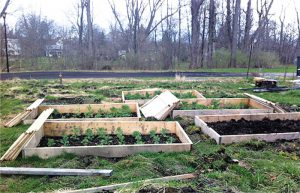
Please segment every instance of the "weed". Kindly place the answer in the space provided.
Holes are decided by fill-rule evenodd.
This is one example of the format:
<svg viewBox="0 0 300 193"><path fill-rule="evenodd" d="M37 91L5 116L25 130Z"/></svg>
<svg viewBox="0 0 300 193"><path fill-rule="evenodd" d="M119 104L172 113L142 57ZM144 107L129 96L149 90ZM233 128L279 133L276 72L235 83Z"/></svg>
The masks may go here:
<svg viewBox="0 0 300 193"><path fill-rule="evenodd" d="M53 139L48 139L47 145L48 147L52 147L55 146L55 140Z"/></svg>
<svg viewBox="0 0 300 193"><path fill-rule="evenodd" d="M134 131L133 134L132 134L136 141L136 144L144 144L144 142L142 140L142 136L140 132L138 131Z"/></svg>
<svg viewBox="0 0 300 193"><path fill-rule="evenodd" d="M125 135L124 137L123 132L121 128L119 126L116 131L117 139L118 137L119 143L120 145L125 144Z"/></svg>

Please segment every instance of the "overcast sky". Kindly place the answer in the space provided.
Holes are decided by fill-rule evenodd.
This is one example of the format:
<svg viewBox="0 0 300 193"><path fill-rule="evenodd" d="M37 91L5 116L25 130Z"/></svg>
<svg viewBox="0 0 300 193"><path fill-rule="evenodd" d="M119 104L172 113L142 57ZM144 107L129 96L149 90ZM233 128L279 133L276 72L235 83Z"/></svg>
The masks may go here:
<svg viewBox="0 0 300 193"><path fill-rule="evenodd" d="M41 15L46 17L49 19L54 20L57 24L70 26L72 20L74 21L76 10L76 3L80 0L12 0L11 5L7 11L9 14L7 17L7 22L10 27L14 26L16 22L18 17L24 13L41 13ZM94 19L94 23L101 27L101 28L108 29L110 24L114 22L114 18L112 14L111 9L109 5L108 0L92 0ZM283 6L286 11L286 23L296 23L296 18L295 7L300 11L300 0L274 0L274 3L271 12L273 18L278 20ZM114 0L117 8L121 14L125 15L125 5L124 0ZM242 8L246 9L246 5L248 0L241 0L242 4ZM0 7L3 7L5 0L0 0ZM174 3L178 1L169 0L169 1ZM253 0L253 4L255 4L257 0ZM190 0L184 0L187 2ZM223 0L225 4L226 0ZM160 12L158 15L160 16Z"/></svg>

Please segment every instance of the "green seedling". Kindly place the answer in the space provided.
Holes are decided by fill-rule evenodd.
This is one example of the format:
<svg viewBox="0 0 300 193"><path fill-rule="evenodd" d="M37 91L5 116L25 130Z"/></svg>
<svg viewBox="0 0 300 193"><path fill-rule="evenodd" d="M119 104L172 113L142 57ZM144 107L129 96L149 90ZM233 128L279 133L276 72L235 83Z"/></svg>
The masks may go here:
<svg viewBox="0 0 300 193"><path fill-rule="evenodd" d="M48 147L52 147L55 146L55 140L53 139L48 139L47 144Z"/></svg>
<svg viewBox="0 0 300 193"><path fill-rule="evenodd" d="M63 145L64 146L69 146L70 145L69 141L69 137L67 135L63 135L63 137L60 141Z"/></svg>
<svg viewBox="0 0 300 193"><path fill-rule="evenodd" d="M155 144L159 144L160 142L160 137L157 135L155 130L151 130L149 134L152 139L154 143Z"/></svg>
<svg viewBox="0 0 300 193"><path fill-rule="evenodd" d="M89 141L93 140L94 136L93 130L90 128L89 127L86 131L85 136L86 134L86 136Z"/></svg>
<svg viewBox="0 0 300 193"><path fill-rule="evenodd" d="M142 140L142 136L140 132L138 131L134 131L133 134L132 134L136 141L136 144L143 144L144 142Z"/></svg>
<svg viewBox="0 0 300 193"><path fill-rule="evenodd" d="M119 143L120 145L125 144L125 137L121 128L119 126L116 131L117 139L118 137Z"/></svg>
<svg viewBox="0 0 300 193"><path fill-rule="evenodd" d="M90 142L86 136L81 142L84 146L87 146Z"/></svg>
<svg viewBox="0 0 300 193"><path fill-rule="evenodd" d="M97 133L99 141L100 139L100 144L103 145L109 145L112 141L112 137L108 135L107 134L105 129L103 128L98 128Z"/></svg>
<svg viewBox="0 0 300 193"><path fill-rule="evenodd" d="M165 138L169 137L167 136L169 132L169 130L165 128L162 128L161 131L161 135Z"/></svg>
<svg viewBox="0 0 300 193"><path fill-rule="evenodd" d="M175 139L175 138L171 136L167 138L167 143L170 144L174 143Z"/></svg>
<svg viewBox="0 0 300 193"><path fill-rule="evenodd" d="M75 140L79 140L80 132L80 128L76 127L74 127L72 131L71 139Z"/></svg>
<svg viewBox="0 0 300 193"><path fill-rule="evenodd" d="M89 110L85 113L85 117L88 118L93 118L94 116L94 112L91 106L90 105L86 108Z"/></svg>

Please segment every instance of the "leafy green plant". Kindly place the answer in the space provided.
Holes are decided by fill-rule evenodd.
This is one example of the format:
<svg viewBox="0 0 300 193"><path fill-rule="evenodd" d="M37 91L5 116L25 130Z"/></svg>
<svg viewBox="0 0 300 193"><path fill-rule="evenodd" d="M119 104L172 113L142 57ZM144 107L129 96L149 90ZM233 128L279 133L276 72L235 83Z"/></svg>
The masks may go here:
<svg viewBox="0 0 300 193"><path fill-rule="evenodd" d="M86 134L86 138L90 141L93 140L94 136L93 130L90 128L89 127L86 131L85 136Z"/></svg>
<svg viewBox="0 0 300 193"><path fill-rule="evenodd" d="M169 137L168 136L169 130L165 128L162 128L161 131L161 135L165 138Z"/></svg>
<svg viewBox="0 0 300 193"><path fill-rule="evenodd" d="M85 117L88 118L93 118L94 116L94 112L91 106L92 105L88 105L87 109L89 110L85 113Z"/></svg>
<svg viewBox="0 0 300 193"><path fill-rule="evenodd" d="M116 131L117 139L118 137L119 143L120 145L125 144L125 135L124 137L123 132L121 128L119 126Z"/></svg>
<svg viewBox="0 0 300 193"><path fill-rule="evenodd" d="M144 144L144 142L142 140L142 136L140 132L138 131L134 131L133 134L132 134L136 141L136 144Z"/></svg>
<svg viewBox="0 0 300 193"><path fill-rule="evenodd" d="M170 136L168 137L166 142L170 144L174 143L175 139L174 137Z"/></svg>
<svg viewBox="0 0 300 193"><path fill-rule="evenodd" d="M99 141L100 139L100 144L103 145L109 145L112 141L112 137L108 135L107 134L105 129L103 128L98 128L97 133Z"/></svg>
<svg viewBox="0 0 300 193"><path fill-rule="evenodd" d="M55 146L55 140L53 139L48 139L47 144L48 147L52 147Z"/></svg>
<svg viewBox="0 0 300 193"><path fill-rule="evenodd" d="M80 128L76 127L74 127L72 131L71 139L76 140L78 140L80 135Z"/></svg>
<svg viewBox="0 0 300 193"><path fill-rule="evenodd" d="M53 119L60 116L61 115L59 111L56 109L54 109L49 118L52 119Z"/></svg>
<svg viewBox="0 0 300 193"><path fill-rule="evenodd" d="M159 144L160 142L160 137L157 135L155 130L151 130L149 134L152 139L154 143L155 144Z"/></svg>
<svg viewBox="0 0 300 193"><path fill-rule="evenodd" d="M95 116L95 118L101 118L105 117L105 111L104 110L100 108Z"/></svg>
<svg viewBox="0 0 300 193"><path fill-rule="evenodd" d="M70 145L69 141L69 137L67 135L63 135L63 137L60 141L63 145L64 146L69 146Z"/></svg>
<svg viewBox="0 0 300 193"><path fill-rule="evenodd" d="M78 107L74 116L76 118L81 118L81 112L79 107Z"/></svg>
<svg viewBox="0 0 300 193"><path fill-rule="evenodd" d="M172 94L173 94L178 98L184 99L189 98L196 98L196 96L194 96L192 92L188 92L184 93L173 92Z"/></svg>
<svg viewBox="0 0 300 193"><path fill-rule="evenodd" d="M90 142L86 136L81 142L84 146L87 146Z"/></svg>

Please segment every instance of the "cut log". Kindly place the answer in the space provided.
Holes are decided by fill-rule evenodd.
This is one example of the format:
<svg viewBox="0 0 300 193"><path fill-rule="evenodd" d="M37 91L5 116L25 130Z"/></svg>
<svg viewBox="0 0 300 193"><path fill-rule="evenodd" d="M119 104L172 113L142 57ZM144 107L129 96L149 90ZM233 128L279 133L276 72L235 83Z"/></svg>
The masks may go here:
<svg viewBox="0 0 300 193"><path fill-rule="evenodd" d="M0 167L0 174L3 175L36 175L55 176L87 176L96 175L111 176L113 171L112 170L92 169L73 169L53 168L34 168L16 167Z"/></svg>

